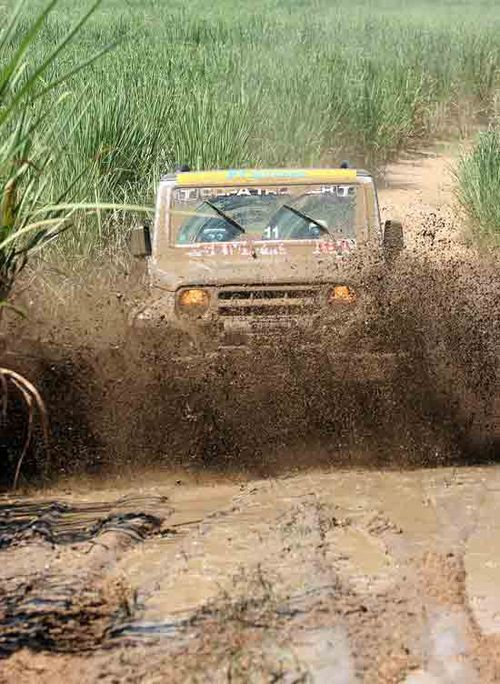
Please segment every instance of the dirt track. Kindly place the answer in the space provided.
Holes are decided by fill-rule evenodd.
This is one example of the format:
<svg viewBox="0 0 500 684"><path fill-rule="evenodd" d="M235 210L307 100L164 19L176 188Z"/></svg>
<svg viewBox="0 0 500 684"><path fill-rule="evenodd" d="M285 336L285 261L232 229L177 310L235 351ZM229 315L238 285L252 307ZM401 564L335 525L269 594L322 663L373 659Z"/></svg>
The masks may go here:
<svg viewBox="0 0 500 684"><path fill-rule="evenodd" d="M433 468L409 471L324 468L267 478L191 476L160 470L137 476L134 481L71 483L36 497L0 498L0 680L8 682L238 682L349 682L464 683L500 681L500 467L492 465L483 467ZM383 213L411 223L410 243L418 248L457 242L450 217L447 157L438 156L399 163L388 170L388 186L380 196Z"/></svg>
<svg viewBox="0 0 500 684"><path fill-rule="evenodd" d="M140 482L140 486L67 494L10 506L4 500L1 514L13 536L4 535L1 572L4 595L0 645L3 655L13 654L1 663L6 682L172 681L495 682L500 674L500 597L498 593L500 545L500 471L496 468L415 471L410 473L350 471L311 473L285 478L237 483L175 481L159 473Z"/></svg>

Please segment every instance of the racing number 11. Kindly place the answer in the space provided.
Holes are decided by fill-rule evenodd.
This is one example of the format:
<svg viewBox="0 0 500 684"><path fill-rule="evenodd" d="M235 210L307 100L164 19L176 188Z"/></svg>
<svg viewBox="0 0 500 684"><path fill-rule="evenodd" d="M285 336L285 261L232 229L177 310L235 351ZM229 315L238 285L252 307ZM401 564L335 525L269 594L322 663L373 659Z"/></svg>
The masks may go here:
<svg viewBox="0 0 500 684"><path fill-rule="evenodd" d="M269 239L269 240L273 239L275 240L279 239L279 230L278 226L274 226L274 227L269 226L264 230L264 235L265 239Z"/></svg>

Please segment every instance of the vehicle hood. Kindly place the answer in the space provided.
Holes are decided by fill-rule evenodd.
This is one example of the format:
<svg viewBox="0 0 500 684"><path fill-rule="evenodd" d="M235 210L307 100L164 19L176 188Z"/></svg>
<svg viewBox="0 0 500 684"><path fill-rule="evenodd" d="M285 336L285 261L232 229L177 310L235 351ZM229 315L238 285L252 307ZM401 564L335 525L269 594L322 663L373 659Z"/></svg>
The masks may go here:
<svg viewBox="0 0 500 684"><path fill-rule="evenodd" d="M215 244L190 246L179 249L171 249L166 253L150 261L150 270L151 278L155 284L172 291L184 286L198 285L217 286L240 284L317 283L328 282L352 267L354 250L357 258L361 253L353 239L322 244L294 245L274 244L245 246L240 248L235 244Z"/></svg>

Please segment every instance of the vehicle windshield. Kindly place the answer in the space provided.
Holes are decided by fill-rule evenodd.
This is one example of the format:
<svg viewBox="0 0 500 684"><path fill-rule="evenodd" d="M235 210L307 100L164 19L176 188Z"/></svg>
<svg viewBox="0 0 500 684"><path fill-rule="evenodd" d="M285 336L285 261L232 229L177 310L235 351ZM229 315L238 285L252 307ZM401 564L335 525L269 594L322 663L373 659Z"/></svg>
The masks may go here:
<svg viewBox="0 0 500 684"><path fill-rule="evenodd" d="M359 213L358 185L317 185L282 187L175 188L171 209L171 230L173 242L179 245L202 243L216 243L247 240L271 241L304 240L324 240L356 237L356 225Z"/></svg>

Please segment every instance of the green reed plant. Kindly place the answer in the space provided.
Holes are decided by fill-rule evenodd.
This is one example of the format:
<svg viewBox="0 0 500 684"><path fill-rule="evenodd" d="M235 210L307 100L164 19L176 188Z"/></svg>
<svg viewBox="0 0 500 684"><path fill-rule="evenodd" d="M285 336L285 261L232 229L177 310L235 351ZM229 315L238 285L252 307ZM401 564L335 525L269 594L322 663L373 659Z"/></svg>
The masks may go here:
<svg viewBox="0 0 500 684"><path fill-rule="evenodd" d="M0 35L0 54L8 49L16 36L16 44L0 70L0 196L0 302L7 299L15 281L30 257L51 241L66 228L76 208L60 204L70 193L76 179L68 178L57 189L57 195L53 194L51 169L59 163L64 152L64 146L57 147L56 141L70 134L77 114L74 107L62 118L53 115L53 109L61 108L65 95L58 95L55 100L50 96L82 68L89 65L100 53L70 67L56 76L46 78L50 69L97 7L99 0L79 19L41 59L33 60L31 50L57 0L51 0L27 26L24 20L25 0L21 0L13 10Z"/></svg>
<svg viewBox="0 0 500 684"><path fill-rule="evenodd" d="M456 174L457 178L457 197L466 214L469 229L472 236L481 242L493 243L500 246L500 130L497 128L480 134L479 139L473 150L460 160Z"/></svg>

